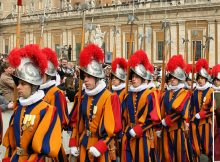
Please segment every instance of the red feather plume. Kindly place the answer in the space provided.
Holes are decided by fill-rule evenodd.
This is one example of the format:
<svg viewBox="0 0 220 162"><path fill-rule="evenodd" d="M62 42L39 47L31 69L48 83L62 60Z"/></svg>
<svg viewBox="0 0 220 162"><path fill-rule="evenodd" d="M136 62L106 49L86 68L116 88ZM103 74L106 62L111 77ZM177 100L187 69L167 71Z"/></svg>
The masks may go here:
<svg viewBox="0 0 220 162"><path fill-rule="evenodd" d="M147 70L148 69L152 74L154 72L154 68L152 64L149 63Z"/></svg>
<svg viewBox="0 0 220 162"><path fill-rule="evenodd" d="M42 51L46 56L49 62L50 60L56 69L58 66L58 61L56 52L54 51L50 48L46 48L42 49Z"/></svg>
<svg viewBox="0 0 220 162"><path fill-rule="evenodd" d="M120 67L126 71L127 69L127 61L123 58L116 58L112 63L112 71L114 72L116 72L117 66L118 64L119 66Z"/></svg>
<svg viewBox="0 0 220 162"><path fill-rule="evenodd" d="M129 66L134 68L136 65L141 64L145 67L146 71L149 67L149 60L146 53L142 50L139 50L135 52L130 58L128 62L128 64Z"/></svg>
<svg viewBox="0 0 220 162"><path fill-rule="evenodd" d="M215 65L212 69L212 75L215 77L217 77L218 73L220 73L220 64Z"/></svg>
<svg viewBox="0 0 220 162"><path fill-rule="evenodd" d="M15 49L10 52L8 59L10 64L15 68L19 66L22 58L27 58L31 59L36 66L39 67L41 75L43 75L44 74L47 67L47 59L45 55L43 54L38 45L30 44L31 45L26 45L26 46L20 49Z"/></svg>
<svg viewBox="0 0 220 162"><path fill-rule="evenodd" d="M80 54L79 63L81 67L86 67L92 60L96 60L97 62L102 63L104 62L104 54L102 49L96 45L94 44L90 44L86 46Z"/></svg>
<svg viewBox="0 0 220 162"><path fill-rule="evenodd" d="M196 64L196 70L198 73L201 69L202 68L206 69L208 72L209 67L208 63L206 59L199 59Z"/></svg>
<svg viewBox="0 0 220 162"><path fill-rule="evenodd" d="M174 57L173 55L167 64L167 70L171 72L172 72L178 67L182 68L180 69L185 69L185 65L186 65L184 60L182 56L183 55L174 55Z"/></svg>
<svg viewBox="0 0 220 162"><path fill-rule="evenodd" d="M185 71L188 75L191 71L192 73L192 64L187 64L185 70Z"/></svg>

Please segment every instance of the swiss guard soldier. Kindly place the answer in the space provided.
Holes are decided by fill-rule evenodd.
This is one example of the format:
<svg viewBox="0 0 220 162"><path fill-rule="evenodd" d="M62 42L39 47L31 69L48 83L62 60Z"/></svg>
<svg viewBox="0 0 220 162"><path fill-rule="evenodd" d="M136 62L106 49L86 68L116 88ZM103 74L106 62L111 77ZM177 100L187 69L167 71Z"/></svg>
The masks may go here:
<svg viewBox="0 0 220 162"><path fill-rule="evenodd" d="M169 90L166 90L162 98L161 107L161 112L162 122L163 128L161 137L162 147L162 161L177 162L181 162L188 161L191 159L188 155L188 149L187 142L184 131L185 127L185 121L188 117L188 113L190 102L190 92L183 87L185 87L184 83L185 79L185 63L183 59L182 55L175 55L167 62L167 70L169 74L170 85L169 86Z"/></svg>
<svg viewBox="0 0 220 162"><path fill-rule="evenodd" d="M141 50L134 53L129 60L128 64L130 67L130 73L131 85L129 89L128 95L125 100L126 104L126 107L123 113L123 117L125 120L125 134L122 140L122 151L121 162L138 162L140 161L145 162L150 161L155 158L155 154L151 154L151 145L154 143L153 138L154 136L152 127L153 127L155 121L160 120L159 115L159 105L157 97L152 92L149 85L144 81L149 80L151 73L149 70L150 63L145 52Z"/></svg>
<svg viewBox="0 0 220 162"><path fill-rule="evenodd" d="M112 70L111 75L112 73L111 77L112 83L112 91L117 93L119 97L121 104L124 99L126 94L125 91L125 87L126 75L127 65L128 67L127 62L124 58L116 58L112 63Z"/></svg>
<svg viewBox="0 0 220 162"><path fill-rule="evenodd" d="M104 58L104 54L102 49L97 46L93 44L89 44L83 50L80 54L80 76L84 83L85 87L85 91L83 96L81 100L79 110L75 110L78 106L77 101L75 106L74 102L73 111L73 116L71 116L71 120L75 118L76 123L72 125L73 129L72 134L70 141L71 153L72 155L76 156L80 155L80 162L98 161L103 162L110 161L110 158L108 149L108 145L112 140L114 135L121 131L120 102L118 96L113 94L108 90L106 88L106 83L102 80L105 76L102 66Z"/></svg>
<svg viewBox="0 0 220 162"><path fill-rule="evenodd" d="M44 100L45 101L51 105L55 106L57 109L61 122L62 129L67 128L69 120L66 98L64 92L58 88L55 84L56 84L56 78L58 63L57 56L55 52L51 49L49 48L45 48L43 49L42 50L43 54L45 54L48 60L48 66L44 76L44 85L43 83L40 87L40 89L44 91L45 95ZM67 161L64 149L63 150L63 146L61 150L59 153L59 160L64 162Z"/></svg>
<svg viewBox="0 0 220 162"><path fill-rule="evenodd" d="M220 91L220 64L216 65L212 68L213 83L213 85L212 86L215 91Z"/></svg>
<svg viewBox="0 0 220 162"><path fill-rule="evenodd" d="M193 68L192 70L192 64L187 64L185 69L186 75L186 80L185 85L186 89L191 90L191 85L193 84L193 89L194 89L196 85L194 81L194 84L193 82L192 79L193 81L192 76L192 72Z"/></svg>
<svg viewBox="0 0 220 162"><path fill-rule="evenodd" d="M44 96L44 92L42 90L38 90L40 85L43 83L43 76L47 67L47 59L41 51L37 45L28 45L20 49L15 49L10 52L9 57L9 61L12 66L16 69L14 77L15 82L17 86L19 98L15 106L14 113L10 120L9 127L4 137L3 144L6 148L6 153L3 162L16 161L16 162L33 161L44 161L45 156L50 157L57 157L59 151L61 146L61 125L59 116L56 108L43 101Z"/></svg>
<svg viewBox="0 0 220 162"><path fill-rule="evenodd" d="M125 108L121 105L125 102L123 102L126 96L126 89L125 91L126 83L125 85L126 77L127 66L127 61L123 58L116 58L114 61L113 59L112 66L111 76L112 86L111 88L114 94L115 92L119 97L121 106L120 109L120 114L123 111L122 108ZM115 136L117 136L117 139L115 140L117 149L117 155L118 157L121 156L121 148L122 144L120 140L121 140L122 136L122 132L121 132ZM114 148L113 141L110 144L110 149L113 148Z"/></svg>
<svg viewBox="0 0 220 162"><path fill-rule="evenodd" d="M190 113L191 118L190 127L190 138L194 151L195 157L195 161L199 161L199 158L202 153L205 154L211 159L212 155L212 146L213 142L212 129L212 121L213 103L212 105L213 99L212 95L213 93L213 87L212 89L210 82L209 84L210 77L209 72L208 74L209 68L208 63L206 59L201 59L197 61L196 66L196 73L197 71L196 78L197 84L195 89L192 95Z"/></svg>

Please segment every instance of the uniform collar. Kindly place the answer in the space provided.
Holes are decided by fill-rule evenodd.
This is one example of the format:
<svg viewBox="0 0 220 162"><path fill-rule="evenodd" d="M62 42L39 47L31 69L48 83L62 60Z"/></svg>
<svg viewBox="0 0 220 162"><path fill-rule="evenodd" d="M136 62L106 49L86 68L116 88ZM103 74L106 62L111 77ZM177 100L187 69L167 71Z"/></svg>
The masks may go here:
<svg viewBox="0 0 220 162"><path fill-rule="evenodd" d="M40 90L36 91L33 95L30 96L26 99L25 99L22 97L19 98L19 103L23 106L28 106L33 104L39 101L44 98L45 95L44 92L45 91Z"/></svg>

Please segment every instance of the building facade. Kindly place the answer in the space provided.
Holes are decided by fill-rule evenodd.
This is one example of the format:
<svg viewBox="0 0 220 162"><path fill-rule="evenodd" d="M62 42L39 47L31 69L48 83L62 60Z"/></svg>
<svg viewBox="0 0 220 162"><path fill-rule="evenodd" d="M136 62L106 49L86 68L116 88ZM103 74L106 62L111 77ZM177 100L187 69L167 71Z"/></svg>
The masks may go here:
<svg viewBox="0 0 220 162"><path fill-rule="evenodd" d="M163 52L167 61L173 54L183 54L187 63L192 63L194 53L196 61L201 58L207 58L211 66L220 63L220 0L157 0L123 1L115 0L110 2L109 0L89 1L85 1L90 7L83 10L84 1L80 0L23 0L23 5L21 8L21 22L20 47L32 43L39 43L42 35L42 41L41 45L44 47L50 47L57 51L60 58L66 54L68 45L72 45L72 61L77 63L81 46L82 38L82 26L83 17L85 17L85 26L95 26L89 30L85 30L85 43L94 41L98 32L102 34L102 47L106 55L106 62L111 62L112 53L116 48L116 56L128 58L129 54L129 43L132 39L132 51L140 49L145 50L149 58L154 65L162 64ZM7 53L16 46L17 11L18 7L16 4L17 0L11 0L11 3L0 0L0 52L3 54ZM127 19L133 14L137 18L131 25ZM39 21L43 15L45 19L43 23Z"/></svg>

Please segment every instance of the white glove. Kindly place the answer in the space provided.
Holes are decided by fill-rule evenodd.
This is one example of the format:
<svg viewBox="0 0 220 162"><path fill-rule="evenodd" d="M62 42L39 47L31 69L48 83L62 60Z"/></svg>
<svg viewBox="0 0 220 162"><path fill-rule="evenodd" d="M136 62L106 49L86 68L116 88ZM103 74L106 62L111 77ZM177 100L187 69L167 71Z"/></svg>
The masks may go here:
<svg viewBox="0 0 220 162"><path fill-rule="evenodd" d="M156 134L158 138L161 138L162 131L160 130L155 132L157 133Z"/></svg>
<svg viewBox="0 0 220 162"><path fill-rule="evenodd" d="M75 146L71 147L70 148L71 154L76 157L79 156L79 148Z"/></svg>
<svg viewBox="0 0 220 162"><path fill-rule="evenodd" d="M165 126L167 126L165 119L162 120L162 125Z"/></svg>
<svg viewBox="0 0 220 162"><path fill-rule="evenodd" d="M195 116L198 120L199 119L201 118L198 112Z"/></svg>
<svg viewBox="0 0 220 162"><path fill-rule="evenodd" d="M93 156L98 157L102 154L96 149L96 148L92 146L93 147L90 147L89 151Z"/></svg>
<svg viewBox="0 0 220 162"><path fill-rule="evenodd" d="M132 129L129 131L129 134L133 137L137 136L136 135L135 131Z"/></svg>
<svg viewBox="0 0 220 162"><path fill-rule="evenodd" d="M14 104L12 103L14 102L9 102L7 106L9 110L10 109L13 109Z"/></svg>

